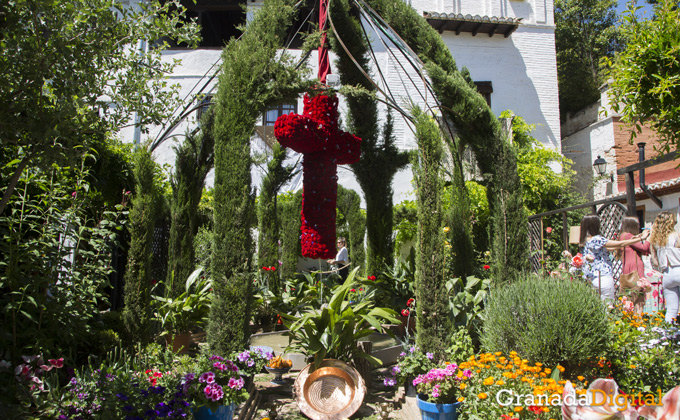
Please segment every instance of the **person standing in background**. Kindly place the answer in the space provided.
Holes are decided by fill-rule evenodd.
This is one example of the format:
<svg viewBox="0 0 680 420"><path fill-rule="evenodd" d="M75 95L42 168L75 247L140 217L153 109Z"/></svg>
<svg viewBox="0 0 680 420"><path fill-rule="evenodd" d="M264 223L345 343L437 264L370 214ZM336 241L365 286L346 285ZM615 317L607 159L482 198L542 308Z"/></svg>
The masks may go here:
<svg viewBox="0 0 680 420"><path fill-rule="evenodd" d="M678 315L680 296L680 242L675 227L677 223L677 217L675 213L663 211L654 219L651 238L650 240L652 248L651 258L652 264L657 270L663 273L663 278L662 282L664 290L664 298L666 302L666 309L665 320L669 323L676 319Z"/></svg>
<svg viewBox="0 0 680 420"><path fill-rule="evenodd" d="M582 247L582 254L584 258L584 262L582 268L584 278L590 281L593 286L599 293L602 299L614 302L615 298L615 284L613 276L612 264L609 254L612 251L617 250L645 239L649 236L649 231L645 230L642 234L635 235L631 239L623 241L616 241L610 240L600 235L600 219L598 215L592 214L583 217L580 228L580 237L579 246Z"/></svg>
<svg viewBox="0 0 680 420"><path fill-rule="evenodd" d="M644 266L641 255L650 255L650 243L643 240L624 247L621 253L621 259L623 264L621 274L626 274L636 271L640 280L636 288L630 289L632 301L634 305L634 310L637 314L641 315L643 311L645 302L646 294L651 288L651 284L646 280ZM640 233L640 227L639 220L635 217L625 217L622 224L619 236L619 240L629 240ZM619 291L624 293L624 290Z"/></svg>
<svg viewBox="0 0 680 420"><path fill-rule="evenodd" d="M348 251L346 247L346 239L343 237L338 237L337 239L336 246L338 250L335 259L331 259L327 260L328 263L335 266L336 270L342 279L343 283L347 277L349 273L349 258Z"/></svg>

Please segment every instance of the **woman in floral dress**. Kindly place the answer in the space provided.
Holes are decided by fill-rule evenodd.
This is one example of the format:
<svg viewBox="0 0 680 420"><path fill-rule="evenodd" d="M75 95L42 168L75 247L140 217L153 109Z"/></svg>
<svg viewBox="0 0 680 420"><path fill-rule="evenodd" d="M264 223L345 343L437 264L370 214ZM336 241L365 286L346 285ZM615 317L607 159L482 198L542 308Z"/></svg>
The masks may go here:
<svg viewBox="0 0 680 420"><path fill-rule="evenodd" d="M610 252L638 242L645 239L649 236L649 231L647 230L627 240L616 241L610 240L600 235L600 220L598 215L587 215L582 218L580 229L580 240L579 244L582 249L582 254L584 257L584 262L582 268L584 278L588 280L599 293L603 300L609 300L613 302L615 299L615 287Z"/></svg>

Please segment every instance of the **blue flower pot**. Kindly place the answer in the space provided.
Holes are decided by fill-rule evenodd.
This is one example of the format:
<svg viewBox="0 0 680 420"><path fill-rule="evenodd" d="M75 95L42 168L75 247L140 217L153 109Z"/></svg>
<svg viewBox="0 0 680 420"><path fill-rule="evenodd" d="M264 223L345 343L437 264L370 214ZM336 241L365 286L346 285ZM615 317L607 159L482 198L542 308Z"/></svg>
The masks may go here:
<svg viewBox="0 0 680 420"><path fill-rule="evenodd" d="M235 404L231 403L233 404L228 405L218 406L216 410L214 411L207 407L202 407L197 410L191 410L194 411L194 420L233 420L233 416L235 409Z"/></svg>
<svg viewBox="0 0 680 420"><path fill-rule="evenodd" d="M420 410L422 420L457 420L458 416L458 410L462 403L463 402L458 402L450 404L437 404L426 401L427 396L418 393L417 398L417 405Z"/></svg>

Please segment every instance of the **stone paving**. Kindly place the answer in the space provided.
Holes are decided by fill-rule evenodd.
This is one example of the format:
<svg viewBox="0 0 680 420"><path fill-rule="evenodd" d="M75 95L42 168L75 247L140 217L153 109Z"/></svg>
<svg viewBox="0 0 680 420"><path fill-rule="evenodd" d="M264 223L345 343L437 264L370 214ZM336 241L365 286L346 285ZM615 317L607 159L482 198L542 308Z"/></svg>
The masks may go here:
<svg viewBox="0 0 680 420"><path fill-rule="evenodd" d="M255 376L255 386L258 392L257 407L250 419L259 420L268 417L272 420L301 420L308 419L300 411L293 397L292 388L298 372L292 372L282 376L286 384L280 385L272 384L273 375L262 374ZM387 403L392 409L387 418L402 420L419 420L420 416L414 397L406 397L402 388L385 387L382 382L382 378L387 371L387 368L373 370L373 385L367 389L366 397L361 407L350 419L355 420L377 420L384 419L378 413L381 403ZM274 406L276 410L276 417L272 416Z"/></svg>

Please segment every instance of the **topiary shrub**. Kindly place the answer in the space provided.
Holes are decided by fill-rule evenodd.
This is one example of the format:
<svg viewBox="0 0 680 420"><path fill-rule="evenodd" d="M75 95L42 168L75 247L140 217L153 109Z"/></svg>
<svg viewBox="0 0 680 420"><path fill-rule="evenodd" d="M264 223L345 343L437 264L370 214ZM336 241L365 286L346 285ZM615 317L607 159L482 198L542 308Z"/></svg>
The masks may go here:
<svg viewBox="0 0 680 420"><path fill-rule="evenodd" d="M506 353L514 350L532 362L541 362L551 367L558 363L568 368L576 368L589 360L602 355L612 338L605 307L590 285L577 281L536 276L529 276L509 285L495 288L487 302L481 339L482 347L488 351L500 351Z"/></svg>

